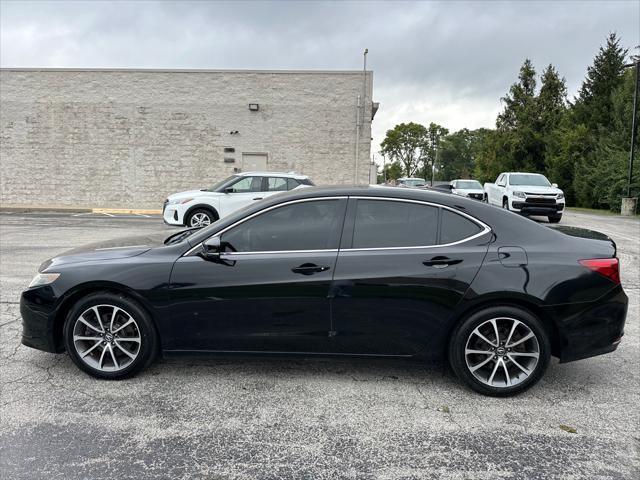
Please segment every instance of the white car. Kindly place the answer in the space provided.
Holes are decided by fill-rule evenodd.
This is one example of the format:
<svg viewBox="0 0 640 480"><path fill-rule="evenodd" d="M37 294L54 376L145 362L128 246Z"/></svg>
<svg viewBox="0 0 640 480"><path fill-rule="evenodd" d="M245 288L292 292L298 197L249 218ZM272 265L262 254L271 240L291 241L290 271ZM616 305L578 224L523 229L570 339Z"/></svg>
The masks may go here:
<svg viewBox="0 0 640 480"><path fill-rule="evenodd" d="M462 179L457 179L450 182L451 188L451 193L462 196L467 197L478 200L485 200L485 192L482 185L476 180Z"/></svg>
<svg viewBox="0 0 640 480"><path fill-rule="evenodd" d="M504 172L499 175L495 183L486 183L484 187L488 203L525 215L534 215L547 216L550 223L558 223L561 219L565 204L565 199L563 191L549 181L544 175L532 173L510 172Z"/></svg>
<svg viewBox="0 0 640 480"><path fill-rule="evenodd" d="M233 175L221 181L209 188L181 192L170 195L165 201L163 207L163 218L166 224L173 225L195 227L203 227L239 209L276 193L291 190L295 188L315 185L307 176L293 173L259 172L246 172Z"/></svg>
<svg viewBox="0 0 640 480"><path fill-rule="evenodd" d="M396 180L396 186L405 187L425 187L427 183L425 179L414 177L403 177Z"/></svg>

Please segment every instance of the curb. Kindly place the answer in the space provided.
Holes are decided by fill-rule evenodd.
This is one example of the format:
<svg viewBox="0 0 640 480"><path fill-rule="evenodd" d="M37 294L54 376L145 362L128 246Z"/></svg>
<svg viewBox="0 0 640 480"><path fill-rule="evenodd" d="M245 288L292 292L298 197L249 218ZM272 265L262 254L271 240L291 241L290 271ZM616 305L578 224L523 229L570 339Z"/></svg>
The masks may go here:
<svg viewBox="0 0 640 480"><path fill-rule="evenodd" d="M77 207L55 206L0 206L0 212L27 213L39 212L68 213L94 213L117 214L129 214L152 215L161 215L163 210L151 209L134 209L112 208L89 208Z"/></svg>

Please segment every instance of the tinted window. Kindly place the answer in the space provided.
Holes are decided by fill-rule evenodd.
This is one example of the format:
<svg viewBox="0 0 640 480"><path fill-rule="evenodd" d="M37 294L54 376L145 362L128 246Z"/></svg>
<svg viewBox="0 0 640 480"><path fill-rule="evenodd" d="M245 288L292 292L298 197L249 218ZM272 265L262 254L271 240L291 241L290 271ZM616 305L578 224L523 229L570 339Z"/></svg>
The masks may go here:
<svg viewBox="0 0 640 480"><path fill-rule="evenodd" d="M419 246L435 245L436 241L438 217L438 208L430 206L406 202L375 200L357 200L353 242L353 248L390 247Z"/></svg>
<svg viewBox="0 0 640 480"><path fill-rule="evenodd" d="M301 184L295 179L290 178L288 179L287 180L287 186L288 190L294 189L295 188L299 186Z"/></svg>
<svg viewBox="0 0 640 480"><path fill-rule="evenodd" d="M244 177L229 187L232 193L242 193L257 192L261 191L262 185L262 177Z"/></svg>
<svg viewBox="0 0 640 480"><path fill-rule="evenodd" d="M279 177L269 177L267 180L267 191L288 191L287 183L287 179Z"/></svg>
<svg viewBox="0 0 640 480"><path fill-rule="evenodd" d="M480 232L481 228L479 225L463 216L442 208L441 233L440 243L445 244L452 243L474 235Z"/></svg>
<svg viewBox="0 0 640 480"><path fill-rule="evenodd" d="M320 200L299 203L280 207L257 216L241 224L222 235L221 241L228 244L237 251L242 252L275 251L332 249L338 248L338 230L342 226L344 203L339 200Z"/></svg>

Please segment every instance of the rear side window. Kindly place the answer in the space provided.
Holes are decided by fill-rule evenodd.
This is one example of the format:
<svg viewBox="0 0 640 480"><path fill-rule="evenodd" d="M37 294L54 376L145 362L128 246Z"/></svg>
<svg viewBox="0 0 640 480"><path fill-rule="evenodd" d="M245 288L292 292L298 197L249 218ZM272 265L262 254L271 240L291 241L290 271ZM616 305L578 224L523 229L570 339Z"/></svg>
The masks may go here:
<svg viewBox="0 0 640 480"><path fill-rule="evenodd" d="M356 206L353 242L353 248L372 248L422 246L435 245L437 240L438 208L420 204L396 201L376 200L358 200Z"/></svg>
<svg viewBox="0 0 640 480"><path fill-rule="evenodd" d="M452 243L467 238L476 234L482 230L479 225L463 216L445 209L442 209L440 243L445 244Z"/></svg>
<svg viewBox="0 0 640 480"><path fill-rule="evenodd" d="M315 185L310 179L306 178L302 179L300 179L299 182L300 184L310 186L315 186Z"/></svg>
<svg viewBox="0 0 640 480"><path fill-rule="evenodd" d="M288 189L287 182L287 178L275 177L267 177L267 191L287 191Z"/></svg>
<svg viewBox="0 0 640 480"><path fill-rule="evenodd" d="M300 184L297 179L289 178L287 180L287 189L290 190L291 190L299 186Z"/></svg>

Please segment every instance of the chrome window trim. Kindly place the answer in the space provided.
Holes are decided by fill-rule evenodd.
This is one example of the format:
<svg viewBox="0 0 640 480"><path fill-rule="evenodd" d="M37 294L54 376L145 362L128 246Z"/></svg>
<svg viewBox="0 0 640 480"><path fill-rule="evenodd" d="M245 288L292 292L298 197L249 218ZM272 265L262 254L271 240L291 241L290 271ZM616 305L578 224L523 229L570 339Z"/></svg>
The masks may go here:
<svg viewBox="0 0 640 480"><path fill-rule="evenodd" d="M340 252L348 252L386 250L412 250L419 249L436 248L452 246L467 242L484 235L492 230L488 225L472 216L448 206L427 201L389 197L378 197L356 196L351 196L350 198L367 200L395 201L421 204L449 210L454 213L465 217L482 228L482 231L469 237L464 238L455 242L451 242L446 244L415 246L383 247L373 247L351 248L340 249Z"/></svg>
<svg viewBox="0 0 640 480"><path fill-rule="evenodd" d="M329 197L317 197L293 200L272 206L254 213L230 225L208 238L212 238L223 234L227 231L259 215L284 206L312 201L349 199L349 196L331 196ZM269 252L271 251L239 252L228 252L235 254L246 254L285 253L324 252L337 251L337 249L320 249L318 250L301 250L279 251ZM181 256L189 256L207 240L204 240L190 249L184 254Z"/></svg>
<svg viewBox="0 0 640 480"><path fill-rule="evenodd" d="M310 253L334 253L349 252L391 250L409 250L439 248L453 246L470 241L491 232L491 227L472 216L448 206L427 201L390 197L350 196L335 196L333 197L319 197L294 200L273 206L255 213L243 219L242 219L218 232L210 238L221 235L230 229L242 223L261 214L283 206L310 201L340 199L374 200L383 201L392 201L421 204L438 208L446 209L454 213L465 217L481 227L482 231L469 237L464 238L455 242L444 244L416 246L350 248L337 249L296 250L274 251L230 252L224 253L221 255L230 256L260 255L263 254L272 255L297 253L301 254ZM204 241L189 249L183 256L191 256L195 250L199 249Z"/></svg>

